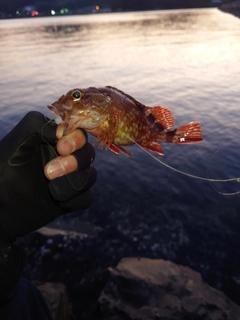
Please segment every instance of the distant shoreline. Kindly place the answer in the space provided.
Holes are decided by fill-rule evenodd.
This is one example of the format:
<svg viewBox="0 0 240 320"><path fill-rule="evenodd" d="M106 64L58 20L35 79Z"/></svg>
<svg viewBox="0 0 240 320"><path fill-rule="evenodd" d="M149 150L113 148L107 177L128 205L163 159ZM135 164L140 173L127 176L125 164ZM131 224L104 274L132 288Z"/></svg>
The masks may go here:
<svg viewBox="0 0 240 320"><path fill-rule="evenodd" d="M30 11L17 10L16 12L10 13L0 12L0 20L17 19L35 18L46 17L55 17L85 15L90 15L94 14L99 15L107 13L129 13L136 12L159 11L166 11L183 10L206 9L214 8L218 8L218 4L213 5L193 7L166 8L163 7L161 8L138 10L129 10L123 9L113 10L110 8L102 8L98 10L94 8L81 9L77 9L73 10L67 9L56 10L40 11L33 9L36 7L32 7Z"/></svg>
<svg viewBox="0 0 240 320"><path fill-rule="evenodd" d="M219 6L219 8L220 10L234 15L240 18L240 0L228 0L230 1L226 1Z"/></svg>

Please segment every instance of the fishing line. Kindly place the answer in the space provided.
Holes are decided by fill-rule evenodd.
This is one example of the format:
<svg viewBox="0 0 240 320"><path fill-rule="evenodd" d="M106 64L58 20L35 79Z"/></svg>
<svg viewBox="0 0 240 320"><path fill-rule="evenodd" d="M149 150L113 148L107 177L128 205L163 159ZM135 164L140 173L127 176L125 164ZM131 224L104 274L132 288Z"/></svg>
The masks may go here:
<svg viewBox="0 0 240 320"><path fill-rule="evenodd" d="M240 182L240 177L238 178L220 179L215 179L203 177L197 176L177 169L165 163L158 158L152 154L147 150L140 145L133 139L127 135L125 133L125 136L135 143L137 145L145 152L149 155L155 160L160 163L164 166L176 172L189 177L205 181L212 182L228 182L235 181ZM238 191L238 192L230 194L227 193L226 195L232 195L240 193L240 191Z"/></svg>
<svg viewBox="0 0 240 320"><path fill-rule="evenodd" d="M45 115L46 122L47 121L42 127L40 131L41 131L41 137L44 142L51 147L53 151L57 158L58 156L58 155L56 151L53 147L48 141L44 139L44 135L43 130L45 127L46 126L54 121L50 119L49 121L48 119Z"/></svg>
<svg viewBox="0 0 240 320"><path fill-rule="evenodd" d="M141 149L156 161L160 163L160 164L173 171L178 173L189 177L192 178L204 181L213 182L222 182L220 183L227 182L234 182L232 181L240 182L240 177L236 178L221 179L217 179L202 177L185 172L184 172L173 167L169 165L162 161L147 150L140 145L136 141L126 134L124 135L133 142ZM67 178L71 186L76 190L81 190L86 186L91 170L91 165L88 171L88 175L86 181L86 182L83 187L79 188L76 188L71 181L67 173L66 175L65 167L63 167L60 161L59 163L62 169L63 175L65 175ZM46 140L44 138L43 130L45 126L52 122L54 120L50 120L45 123L41 129L42 139L42 140L52 148L57 158L59 156L56 151L50 143ZM233 192L231 193L227 193L219 191L211 184L212 188L217 192L220 194L227 196L240 194L240 191ZM213 154L212 159L213 157L218 151L217 151Z"/></svg>
<svg viewBox="0 0 240 320"><path fill-rule="evenodd" d="M68 181L74 190L80 191L80 190L84 189L84 188L87 184L91 171L91 166L89 166L88 174L87 177L86 181L82 187L81 188L77 188L77 187L73 185L72 181L70 179L69 174L66 174L66 172L65 168L62 164L61 161L58 161L59 164L62 170L62 174L65 175ZM51 144L45 139L44 140L44 135L43 131L44 127L54 121L55 120L48 120L45 116L45 118L47 122L42 126L41 131L41 137L44 142L51 147L53 151L57 158L59 155ZM58 124L57 122L56 124Z"/></svg>
<svg viewBox="0 0 240 320"><path fill-rule="evenodd" d="M226 196L230 196L240 194L240 191L232 192L223 192L216 189L212 183L210 183L210 184L213 189L213 190L222 195ZM211 157L210 161L212 161L214 156L219 152L219 149L215 151ZM237 182L239 182L238 178L236 178L237 180Z"/></svg>

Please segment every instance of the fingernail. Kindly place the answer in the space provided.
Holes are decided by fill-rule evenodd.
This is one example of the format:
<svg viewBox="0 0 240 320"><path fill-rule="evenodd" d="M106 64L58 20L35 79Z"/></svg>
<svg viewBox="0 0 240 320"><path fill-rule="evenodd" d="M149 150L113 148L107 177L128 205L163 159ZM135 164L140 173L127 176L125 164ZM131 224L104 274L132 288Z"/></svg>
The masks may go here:
<svg viewBox="0 0 240 320"><path fill-rule="evenodd" d="M57 160L53 160L48 166L47 169L47 173L50 179L53 179L64 175L65 173L65 168L61 162Z"/></svg>
<svg viewBox="0 0 240 320"><path fill-rule="evenodd" d="M76 144L74 140L70 139L65 139L67 140L63 140L61 143L61 148L64 152L64 154L69 154L73 152L74 151L75 151Z"/></svg>

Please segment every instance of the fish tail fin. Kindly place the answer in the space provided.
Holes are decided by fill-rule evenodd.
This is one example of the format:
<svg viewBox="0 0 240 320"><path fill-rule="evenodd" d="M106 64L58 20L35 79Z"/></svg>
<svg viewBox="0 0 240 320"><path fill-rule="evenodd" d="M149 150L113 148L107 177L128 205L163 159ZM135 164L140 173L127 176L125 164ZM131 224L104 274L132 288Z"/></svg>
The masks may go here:
<svg viewBox="0 0 240 320"><path fill-rule="evenodd" d="M171 132L168 132L168 141L177 144L187 144L194 143L202 141L201 126L199 122L191 122L189 123L184 125L176 129Z"/></svg>

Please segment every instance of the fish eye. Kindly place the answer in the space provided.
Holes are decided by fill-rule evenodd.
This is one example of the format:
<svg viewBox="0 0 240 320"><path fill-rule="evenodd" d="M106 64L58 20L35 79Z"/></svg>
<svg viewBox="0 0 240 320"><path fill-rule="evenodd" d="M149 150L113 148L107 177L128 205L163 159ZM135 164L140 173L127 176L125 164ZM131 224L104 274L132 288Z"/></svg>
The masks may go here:
<svg viewBox="0 0 240 320"><path fill-rule="evenodd" d="M76 101L81 99L81 92L76 90L76 92L75 90L72 94L72 96L74 99Z"/></svg>

